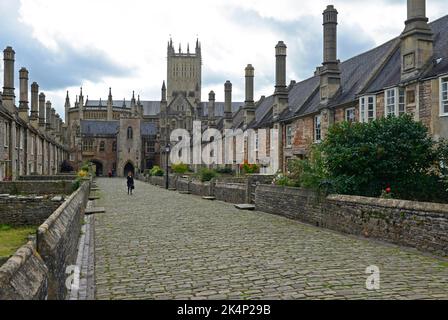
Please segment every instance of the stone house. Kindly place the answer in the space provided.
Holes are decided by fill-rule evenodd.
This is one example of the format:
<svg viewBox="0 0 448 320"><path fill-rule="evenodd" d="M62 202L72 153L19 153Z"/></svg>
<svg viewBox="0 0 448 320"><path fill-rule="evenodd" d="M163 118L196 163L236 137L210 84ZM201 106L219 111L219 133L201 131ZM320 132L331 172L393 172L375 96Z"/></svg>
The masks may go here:
<svg viewBox="0 0 448 320"><path fill-rule="evenodd" d="M19 70L20 89L19 104L17 107L15 99L14 75L15 52L10 46L4 50L4 78L3 91L0 95L0 181L9 180L15 180L24 175L51 175L60 172L61 163L68 158L68 150L65 145L66 139L66 130L65 125L53 108L50 101L45 102L45 93L39 93L39 85L34 81L31 86L31 111L29 105L29 90L28 86L29 76L28 70L23 68Z"/></svg>

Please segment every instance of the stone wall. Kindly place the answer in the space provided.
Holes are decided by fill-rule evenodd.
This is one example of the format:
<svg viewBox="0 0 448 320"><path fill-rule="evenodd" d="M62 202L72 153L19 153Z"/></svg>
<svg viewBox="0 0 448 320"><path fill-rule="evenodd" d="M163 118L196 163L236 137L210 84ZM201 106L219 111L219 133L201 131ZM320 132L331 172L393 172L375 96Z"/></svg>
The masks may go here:
<svg viewBox="0 0 448 320"><path fill-rule="evenodd" d="M0 267L0 300L44 300L47 298L48 284L48 269L44 262L36 251L32 242L29 242L18 250L13 257L8 260L5 264Z"/></svg>
<svg viewBox="0 0 448 320"><path fill-rule="evenodd" d="M48 299L64 299L66 293L65 282L67 276L65 273L67 266L74 264L76 260L78 243L79 239L85 210L90 190L90 182L86 180L76 192L71 195L69 199L52 214L39 228L37 234L37 250L50 271L49 272Z"/></svg>
<svg viewBox="0 0 448 320"><path fill-rule="evenodd" d="M62 204L63 200L40 197L24 196L0 196L0 225L7 225L15 227L26 226L39 226ZM59 201L52 201L57 200Z"/></svg>
<svg viewBox="0 0 448 320"><path fill-rule="evenodd" d="M242 184L232 183L234 184L220 182L216 182L214 189L214 195L216 199L222 201L237 204L241 204L246 203L246 185Z"/></svg>
<svg viewBox="0 0 448 320"><path fill-rule="evenodd" d="M345 233L386 241L400 245L413 247L423 251L443 256L448 256L448 205L443 204L423 203L407 201L370 198L352 196L332 195L324 198L309 190L281 187L269 185L262 185L257 187L255 204L257 210L279 215L314 225Z"/></svg>
<svg viewBox="0 0 448 320"><path fill-rule="evenodd" d="M68 174L60 174L56 175L40 175L20 176L19 179L21 181L65 181L74 180L76 179L76 175Z"/></svg>
<svg viewBox="0 0 448 320"><path fill-rule="evenodd" d="M72 181L64 180L62 181L24 181L4 182L0 182L0 194L12 194L10 195L25 194L43 195L48 194L72 194Z"/></svg>

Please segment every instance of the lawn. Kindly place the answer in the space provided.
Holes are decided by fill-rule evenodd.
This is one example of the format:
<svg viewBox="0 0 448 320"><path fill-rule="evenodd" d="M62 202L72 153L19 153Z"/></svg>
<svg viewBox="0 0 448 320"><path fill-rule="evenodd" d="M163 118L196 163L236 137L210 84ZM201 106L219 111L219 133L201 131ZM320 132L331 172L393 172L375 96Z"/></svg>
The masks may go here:
<svg viewBox="0 0 448 320"><path fill-rule="evenodd" d="M28 236L35 233L37 228L35 227L18 227L16 228L5 225L0 225L0 258L8 257L14 254L17 249L18 249L27 242Z"/></svg>

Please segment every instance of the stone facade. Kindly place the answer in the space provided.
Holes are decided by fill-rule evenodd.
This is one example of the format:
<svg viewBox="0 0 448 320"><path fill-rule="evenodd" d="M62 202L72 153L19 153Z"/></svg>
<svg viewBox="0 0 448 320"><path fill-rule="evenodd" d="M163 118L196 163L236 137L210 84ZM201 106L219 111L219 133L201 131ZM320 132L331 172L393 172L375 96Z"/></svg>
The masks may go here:
<svg viewBox="0 0 448 320"><path fill-rule="evenodd" d="M442 256L448 256L448 205L395 200L391 200L340 195L320 196L314 192L309 190L281 187L269 185L257 186L255 203L257 210L284 216L317 226L326 228L341 232L374 239L382 240L400 245L417 248L422 251L433 253Z"/></svg>
<svg viewBox="0 0 448 320"><path fill-rule="evenodd" d="M0 181L17 179L23 175L46 175L60 173L60 165L68 156L67 149L65 145L65 128L62 121L50 106L50 112L38 114L36 96L38 88L37 82L32 84L31 114L28 104L28 71L22 67L20 71L20 101L18 107L15 100L14 73L15 52L10 46L4 50L4 83L2 96L0 100ZM49 126L39 126L36 115L48 120ZM45 101L45 96L42 94Z"/></svg>
<svg viewBox="0 0 448 320"><path fill-rule="evenodd" d="M64 180L60 181L22 181L4 182L0 182L0 194L20 195L24 194L33 195L68 195L72 193L72 181L68 180Z"/></svg>

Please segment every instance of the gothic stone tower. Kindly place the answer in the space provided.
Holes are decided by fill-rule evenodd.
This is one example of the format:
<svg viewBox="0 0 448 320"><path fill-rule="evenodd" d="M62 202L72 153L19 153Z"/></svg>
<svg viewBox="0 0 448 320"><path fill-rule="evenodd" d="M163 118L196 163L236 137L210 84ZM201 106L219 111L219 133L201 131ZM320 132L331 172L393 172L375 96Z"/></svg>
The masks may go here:
<svg viewBox="0 0 448 320"><path fill-rule="evenodd" d="M167 99L169 104L179 95L183 95L189 101L191 105L196 106L200 105L201 99L202 64L201 45L197 39L195 52L191 53L188 45L186 53L182 52L180 44L178 54L174 49L172 40L170 40L168 44L167 67Z"/></svg>

